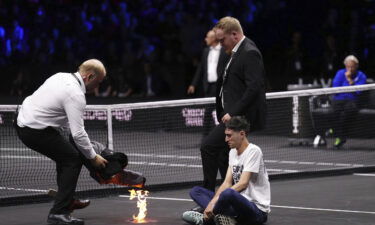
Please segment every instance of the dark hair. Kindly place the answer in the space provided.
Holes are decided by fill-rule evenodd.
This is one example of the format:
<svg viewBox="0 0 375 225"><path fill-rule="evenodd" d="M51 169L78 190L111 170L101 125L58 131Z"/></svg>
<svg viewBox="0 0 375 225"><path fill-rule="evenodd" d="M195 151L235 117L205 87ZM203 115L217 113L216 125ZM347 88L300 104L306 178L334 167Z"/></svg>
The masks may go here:
<svg viewBox="0 0 375 225"><path fill-rule="evenodd" d="M247 121L245 117L241 116L233 116L229 121L225 123L226 128L232 130L239 132L240 131L245 131L246 135L248 133L250 129L250 125L248 121Z"/></svg>

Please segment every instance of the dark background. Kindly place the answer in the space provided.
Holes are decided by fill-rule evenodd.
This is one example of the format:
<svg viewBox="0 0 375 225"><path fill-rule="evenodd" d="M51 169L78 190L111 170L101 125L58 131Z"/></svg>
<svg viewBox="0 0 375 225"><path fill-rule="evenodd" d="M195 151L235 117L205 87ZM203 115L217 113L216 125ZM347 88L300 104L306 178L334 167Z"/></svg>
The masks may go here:
<svg viewBox="0 0 375 225"><path fill-rule="evenodd" d="M296 83L300 77L304 83L320 82L321 77L326 81L334 76L336 71L343 67L342 60L349 54L353 54L359 58L360 68L371 79L375 73L375 2L371 0L317 0L313 1L285 0L195 0L93 0L58 0L54 1L40 0L0 0L0 103L7 104L20 101L35 90L45 79L57 72L75 72L82 61L91 58L97 58L103 61L107 68L109 79L103 83L95 97L89 97L88 103L147 101L158 99L176 99L190 97L200 97L200 92L192 96L187 96L186 92L199 62L206 32L222 17L229 15L239 19L243 27L245 35L255 41L263 54L267 76L267 92L286 90L287 84ZM297 60L301 64L298 70L295 65Z"/></svg>

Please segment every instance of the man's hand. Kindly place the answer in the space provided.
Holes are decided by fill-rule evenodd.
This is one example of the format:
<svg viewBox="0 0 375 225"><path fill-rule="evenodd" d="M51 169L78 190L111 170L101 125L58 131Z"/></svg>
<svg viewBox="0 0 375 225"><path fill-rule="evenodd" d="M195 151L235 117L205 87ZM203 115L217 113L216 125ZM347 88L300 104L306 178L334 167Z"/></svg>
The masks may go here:
<svg viewBox="0 0 375 225"><path fill-rule="evenodd" d="M195 87L192 85L191 84L188 88L187 93L190 94L194 94L195 92Z"/></svg>
<svg viewBox="0 0 375 225"><path fill-rule="evenodd" d="M213 211L213 209L215 204L212 200L208 205L204 211L204 220L208 220L214 216Z"/></svg>
<svg viewBox="0 0 375 225"><path fill-rule="evenodd" d="M350 72L349 70L345 72L345 76L349 84L352 85L354 84L354 81L352 79L352 75L351 70Z"/></svg>
<svg viewBox="0 0 375 225"><path fill-rule="evenodd" d="M231 119L231 116L227 113L222 117L221 121L224 123L225 123Z"/></svg>
<svg viewBox="0 0 375 225"><path fill-rule="evenodd" d="M91 158L91 163L92 163L94 167L99 168L104 168L108 162L108 161L98 154L92 159Z"/></svg>

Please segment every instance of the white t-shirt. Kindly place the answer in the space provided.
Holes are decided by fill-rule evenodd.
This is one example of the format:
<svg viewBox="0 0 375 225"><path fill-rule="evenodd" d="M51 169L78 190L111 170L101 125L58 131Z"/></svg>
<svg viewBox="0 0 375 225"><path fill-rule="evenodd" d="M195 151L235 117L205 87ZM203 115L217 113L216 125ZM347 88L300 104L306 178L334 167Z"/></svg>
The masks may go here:
<svg viewBox="0 0 375 225"><path fill-rule="evenodd" d="M229 156L229 165L232 171L232 176L235 185L240 179L242 171L251 172L251 177L247 188L240 193L250 201L256 204L259 209L267 213L270 212L270 202L271 198L270 193L270 185L267 172L264 164L262 151L259 147L255 145L250 143L243 153L239 156L236 149L231 149Z"/></svg>

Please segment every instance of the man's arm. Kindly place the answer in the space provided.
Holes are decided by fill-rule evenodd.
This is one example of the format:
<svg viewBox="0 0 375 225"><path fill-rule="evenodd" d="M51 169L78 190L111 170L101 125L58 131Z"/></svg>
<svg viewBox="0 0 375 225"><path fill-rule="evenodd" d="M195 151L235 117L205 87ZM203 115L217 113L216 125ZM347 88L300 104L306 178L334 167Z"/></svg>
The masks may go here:
<svg viewBox="0 0 375 225"><path fill-rule="evenodd" d="M204 212L204 218L207 219L213 216L213 209L221 193L226 189L231 187L233 183L232 172L232 168L230 165L227 170L226 176L224 181L216 192L214 196L210 202L209 203Z"/></svg>
<svg viewBox="0 0 375 225"><path fill-rule="evenodd" d="M201 80L202 82L203 76L203 64L205 60L204 59L206 51L206 48L203 52L199 63L192 81L187 90L188 94L194 94L198 85Z"/></svg>
<svg viewBox="0 0 375 225"><path fill-rule="evenodd" d="M250 105L254 98L258 95L260 90L264 87L264 68L262 60L260 53L254 50L243 52L244 56L243 61L244 59L243 65L244 69L243 70L246 89L244 93L239 101L237 101L233 108L229 109L228 112L230 116L239 115L245 111Z"/></svg>
<svg viewBox="0 0 375 225"><path fill-rule="evenodd" d="M107 161L99 155L95 153L88 136L84 128L83 115L84 109L86 104L85 101L84 96L78 95L69 97L65 100L64 107L65 111L67 115L72 136L74 141L78 148L86 158L90 159L95 167L105 167Z"/></svg>
<svg viewBox="0 0 375 225"><path fill-rule="evenodd" d="M344 72L343 70L339 70L339 72L338 70L334 78L332 83L332 87L340 87L342 86L342 82L344 78L345 80Z"/></svg>

